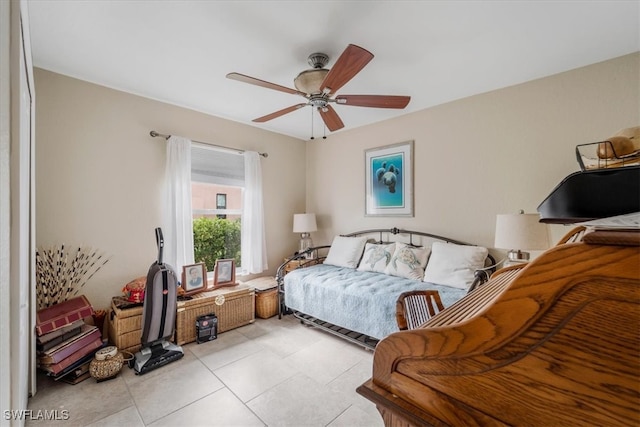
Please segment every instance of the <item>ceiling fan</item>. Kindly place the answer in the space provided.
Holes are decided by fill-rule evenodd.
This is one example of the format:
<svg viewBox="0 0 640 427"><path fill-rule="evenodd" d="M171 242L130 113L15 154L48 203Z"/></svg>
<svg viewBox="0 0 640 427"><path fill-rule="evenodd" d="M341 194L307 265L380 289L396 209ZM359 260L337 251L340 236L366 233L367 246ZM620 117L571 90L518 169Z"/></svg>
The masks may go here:
<svg viewBox="0 0 640 427"><path fill-rule="evenodd" d="M410 100L410 96L376 95L342 95L334 96L336 92L356 75L373 59L374 55L367 50L350 43L338 59L331 70L324 68L330 58L325 53L313 53L308 58L308 62L313 68L301 72L294 80L296 90L235 72L227 74L227 78L287 93L299 95L307 99L307 103L300 103L255 119L252 122L266 122L306 106L316 107L328 130L333 131L343 128L344 124L330 103L352 106L399 109L405 108Z"/></svg>

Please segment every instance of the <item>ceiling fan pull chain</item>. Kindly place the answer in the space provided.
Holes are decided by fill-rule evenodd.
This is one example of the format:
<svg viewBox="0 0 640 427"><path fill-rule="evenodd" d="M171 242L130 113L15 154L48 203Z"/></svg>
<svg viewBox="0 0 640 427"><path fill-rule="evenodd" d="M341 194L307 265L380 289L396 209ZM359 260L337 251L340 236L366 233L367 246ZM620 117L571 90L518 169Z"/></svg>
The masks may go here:
<svg viewBox="0 0 640 427"><path fill-rule="evenodd" d="M314 126L314 119L313 121L314 113L314 108L311 108L311 135L310 139L313 140L314 140L314 134L313 136Z"/></svg>
<svg viewBox="0 0 640 427"><path fill-rule="evenodd" d="M326 124L323 124L323 139L326 139Z"/></svg>

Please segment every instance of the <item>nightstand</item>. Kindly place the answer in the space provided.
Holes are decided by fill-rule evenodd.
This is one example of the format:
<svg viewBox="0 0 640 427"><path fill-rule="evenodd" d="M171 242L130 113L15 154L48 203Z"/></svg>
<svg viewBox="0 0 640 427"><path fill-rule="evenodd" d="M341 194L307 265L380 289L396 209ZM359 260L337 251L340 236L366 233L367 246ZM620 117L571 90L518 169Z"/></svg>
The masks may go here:
<svg viewBox="0 0 640 427"><path fill-rule="evenodd" d="M300 259L298 260L293 260L288 262L285 266L284 271L284 275L296 269L303 267L308 267L319 263L319 259ZM286 258L283 260L286 262L290 259Z"/></svg>
<svg viewBox="0 0 640 427"><path fill-rule="evenodd" d="M289 262L285 265L284 271L284 275L285 275L294 270L302 266L302 265L308 260L305 259L301 260L293 260ZM286 263L288 260L286 257L284 260Z"/></svg>

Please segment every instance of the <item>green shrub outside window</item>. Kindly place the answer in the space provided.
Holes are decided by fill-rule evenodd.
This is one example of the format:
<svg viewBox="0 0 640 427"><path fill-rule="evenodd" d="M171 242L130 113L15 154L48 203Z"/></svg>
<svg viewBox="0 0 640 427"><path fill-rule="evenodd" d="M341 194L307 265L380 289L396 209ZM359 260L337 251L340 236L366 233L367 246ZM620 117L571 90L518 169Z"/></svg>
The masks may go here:
<svg viewBox="0 0 640 427"><path fill-rule="evenodd" d="M195 262L205 262L208 271L213 271L216 259L235 259L236 267L240 267L241 263L241 219L232 220L220 218L214 218L202 217L193 220L194 246L194 256Z"/></svg>

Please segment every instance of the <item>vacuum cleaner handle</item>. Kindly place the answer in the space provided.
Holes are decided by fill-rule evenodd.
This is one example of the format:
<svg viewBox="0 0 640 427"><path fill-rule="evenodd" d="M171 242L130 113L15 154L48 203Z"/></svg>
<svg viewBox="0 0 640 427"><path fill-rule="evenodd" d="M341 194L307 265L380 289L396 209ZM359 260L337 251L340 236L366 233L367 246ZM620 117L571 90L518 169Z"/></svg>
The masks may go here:
<svg viewBox="0 0 640 427"><path fill-rule="evenodd" d="M158 250L158 261L157 259L158 264L162 264L164 243L162 231L160 227L159 227L155 229L156 239Z"/></svg>

